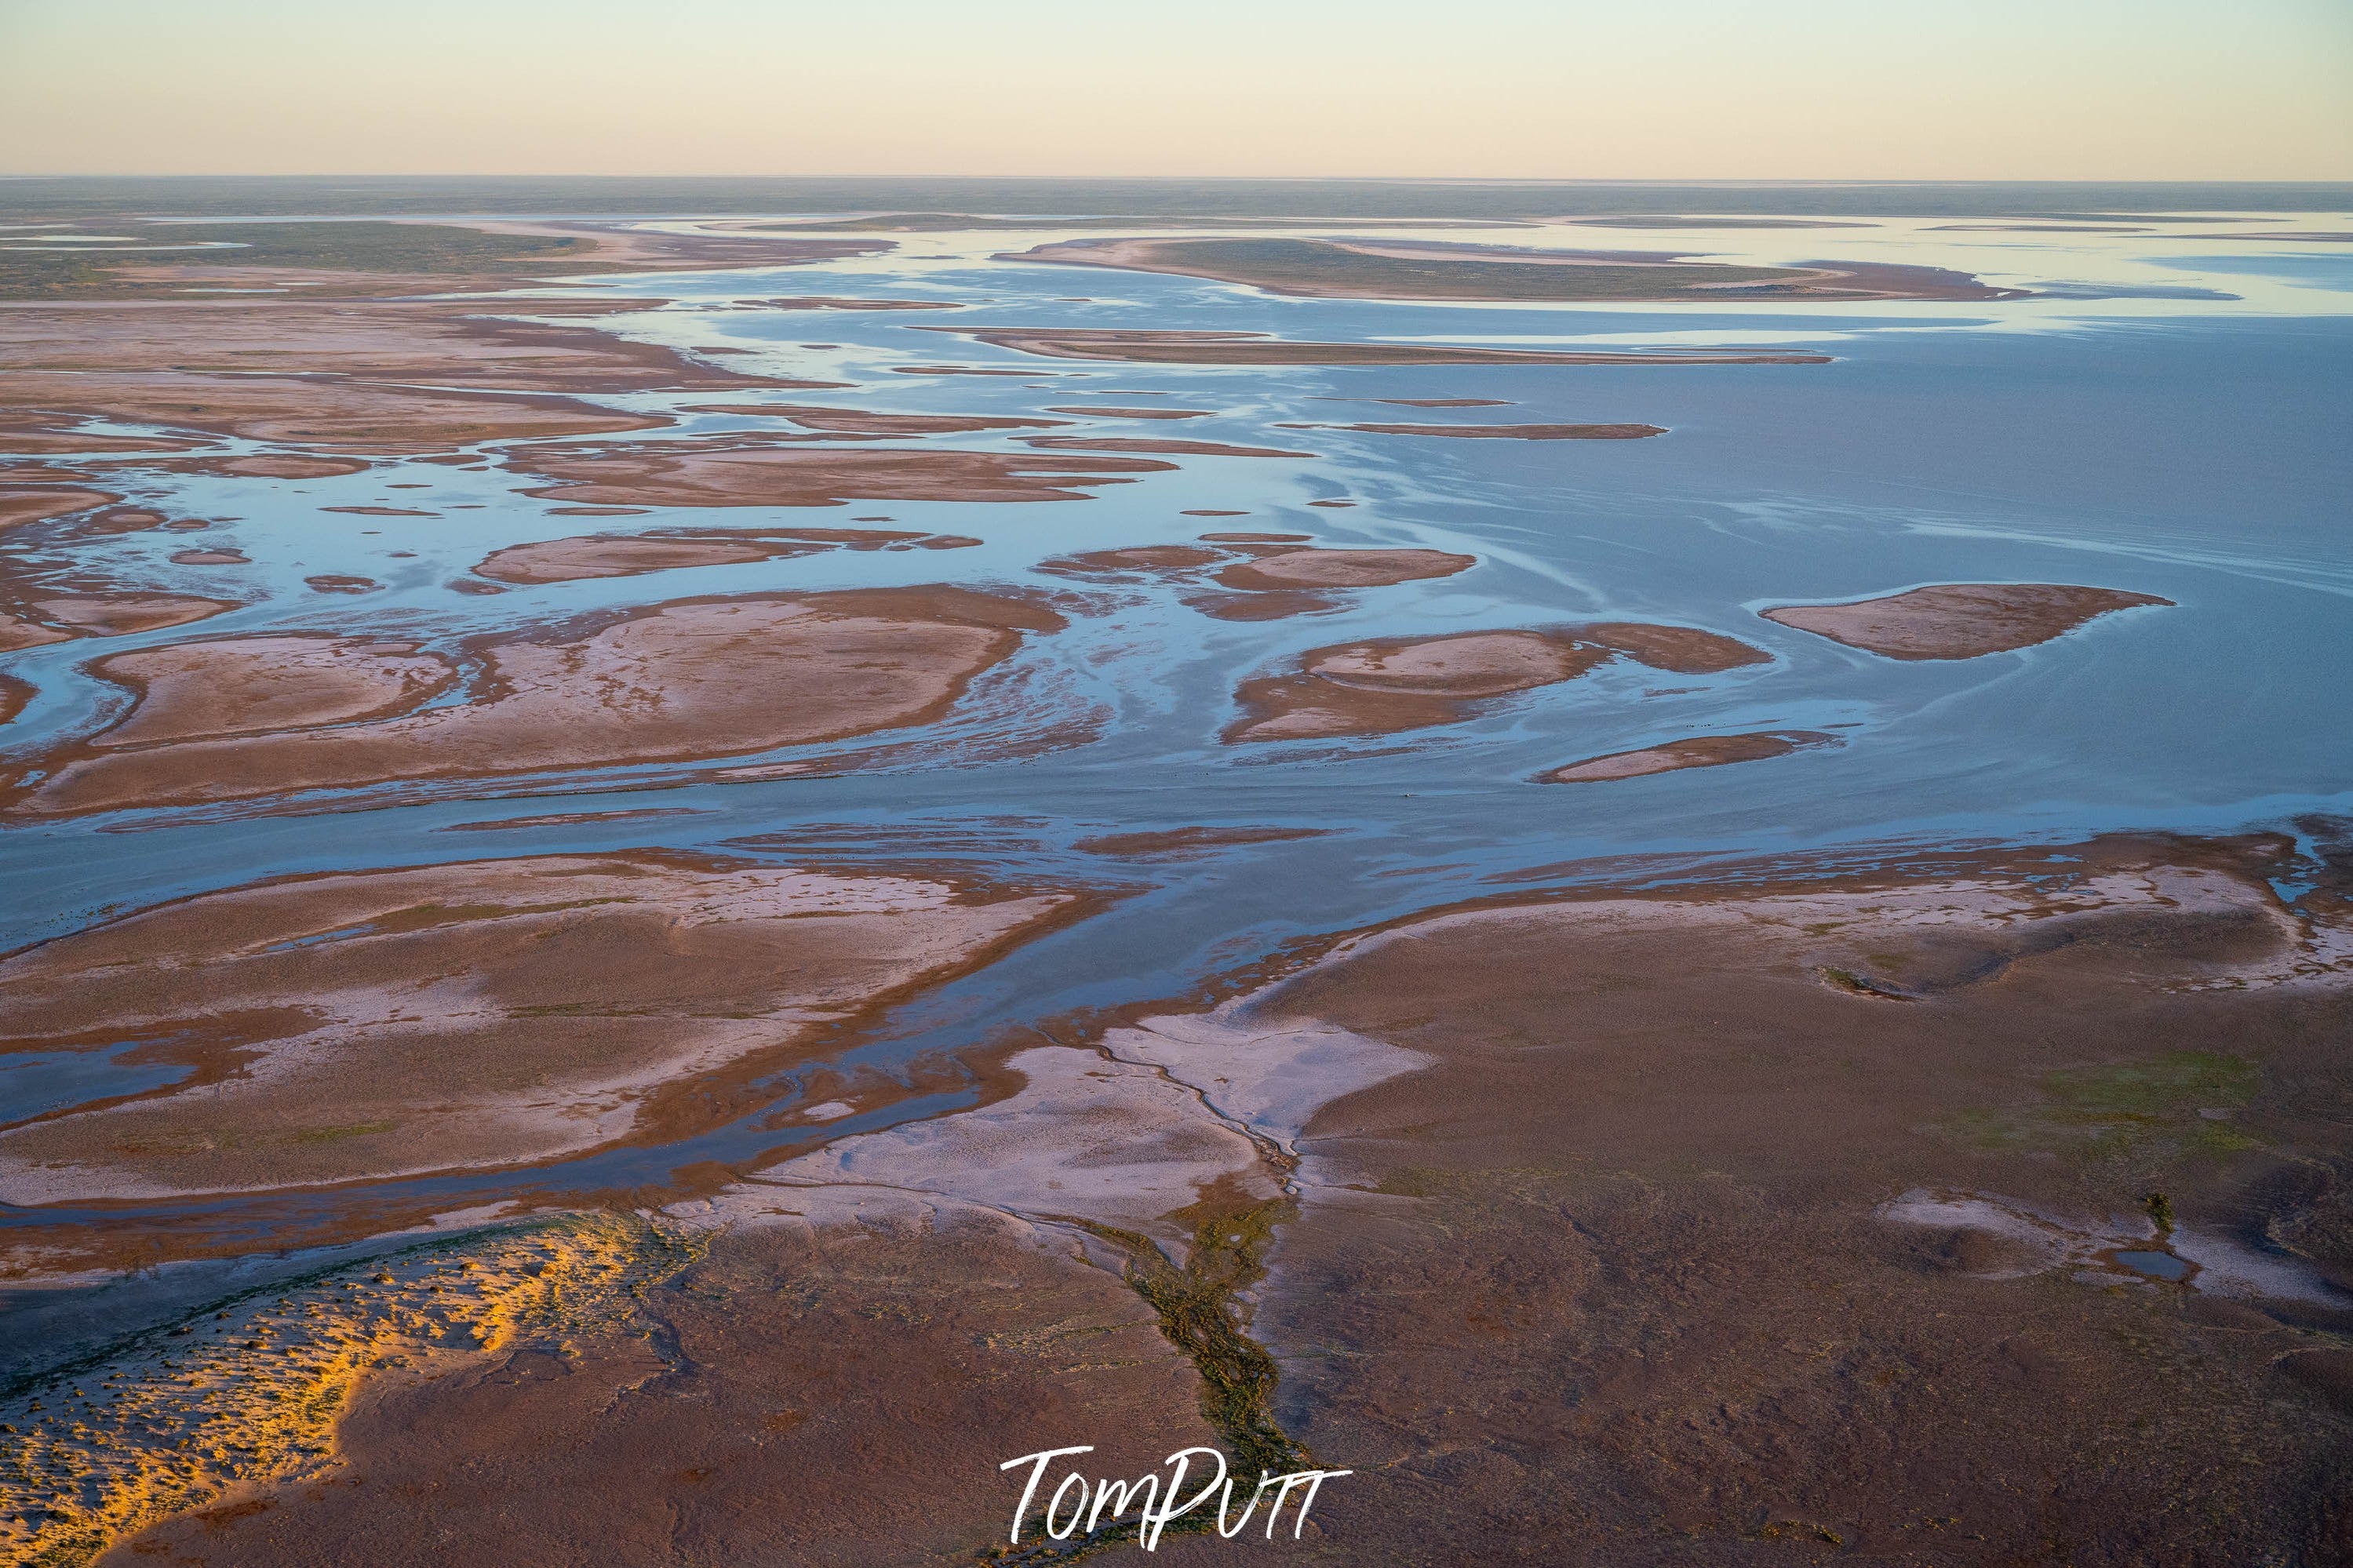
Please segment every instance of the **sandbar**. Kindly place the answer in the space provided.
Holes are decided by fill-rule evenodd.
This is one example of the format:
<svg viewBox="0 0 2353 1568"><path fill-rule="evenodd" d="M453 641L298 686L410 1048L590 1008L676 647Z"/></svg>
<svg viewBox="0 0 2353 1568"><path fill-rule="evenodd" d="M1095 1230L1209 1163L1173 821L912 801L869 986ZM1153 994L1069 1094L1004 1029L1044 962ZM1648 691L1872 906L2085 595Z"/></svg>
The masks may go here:
<svg viewBox="0 0 2353 1568"><path fill-rule="evenodd" d="M1778 606L1758 612L1766 618L1889 658L1906 660L1957 659L2022 648L2048 641L2103 614L2139 606L2170 606L2173 602L2153 595L2107 588L2043 584L1953 584L1934 585L1844 604Z"/></svg>
<svg viewBox="0 0 2353 1568"><path fill-rule="evenodd" d="M1540 774L1540 782L1557 783L1600 782L1778 757L1800 750L1839 743L1836 738L1818 731L1765 731L1685 739L1637 750L1594 757Z"/></svg>
<svg viewBox="0 0 2353 1568"><path fill-rule="evenodd" d="M1045 357L1115 363L1255 365L1403 365L1424 364L1550 365L1805 364L1831 363L1831 356L1816 353L1736 350L1537 351L1419 343L1334 343L1278 340L1261 333L1235 331L1066 328L976 329L926 327L916 330L951 331L1000 347ZM910 373L943 374L938 368L898 367ZM1020 374L1024 372L967 371L964 374Z"/></svg>
<svg viewBox="0 0 2353 1568"><path fill-rule="evenodd" d="M495 860L291 879L171 904L23 952L0 965L0 1031L14 1050L76 1049L97 1038L153 1040L152 1055L189 1063L192 1081L157 1094L0 1131L0 1194L17 1204L300 1185L544 1159L625 1137L678 1080L746 1058L811 1055L833 1029L923 982L972 966L1019 934L1075 912L1072 894L999 895L927 877L843 875L650 854Z"/></svg>
<svg viewBox="0 0 2353 1568"><path fill-rule="evenodd" d="M1016 502L1087 499L1082 487L1124 482L1135 474L1170 470L1171 464L1124 457L1068 458L968 450L878 448L814 450L752 440L729 439L705 442L670 441L628 446L534 447L509 453L512 466L558 482L526 493L569 502L657 506L834 507L853 500L934 500Z"/></svg>
<svg viewBox="0 0 2353 1568"><path fill-rule="evenodd" d="M69 744L41 762L37 781L20 785L11 811L39 816L262 798L313 790L702 760L824 742L926 722L947 710L973 675L1010 657L1024 633L1058 629L1060 616L1020 600L937 587L674 601L570 626L483 637L468 645L468 660L479 668L471 700L354 723L281 729L134 747ZM285 638L180 645L191 690L208 685L267 691L283 664L315 667L315 650L288 648ZM179 730L181 689L148 685L130 722ZM404 644L380 653L356 639L335 657L359 664L388 660L375 681L406 681L415 656ZM205 673L216 663L233 682Z"/></svg>
<svg viewBox="0 0 2353 1568"><path fill-rule="evenodd" d="M1641 424L1581 424L1442 425L1351 423L1347 424L1279 424L1276 428L1324 429L1424 437L1544 441L1579 439L1634 439L1667 434L1665 427Z"/></svg>

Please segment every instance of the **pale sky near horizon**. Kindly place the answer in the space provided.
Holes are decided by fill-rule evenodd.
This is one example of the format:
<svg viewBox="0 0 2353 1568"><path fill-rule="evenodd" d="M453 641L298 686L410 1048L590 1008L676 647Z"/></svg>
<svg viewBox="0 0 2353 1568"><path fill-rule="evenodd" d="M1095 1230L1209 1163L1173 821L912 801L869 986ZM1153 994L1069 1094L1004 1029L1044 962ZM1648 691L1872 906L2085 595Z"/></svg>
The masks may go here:
<svg viewBox="0 0 2353 1568"><path fill-rule="evenodd" d="M1005 174L1801 179L2353 180L2353 0L1682 0L1672 6L1584 0L0 0L0 174Z"/></svg>

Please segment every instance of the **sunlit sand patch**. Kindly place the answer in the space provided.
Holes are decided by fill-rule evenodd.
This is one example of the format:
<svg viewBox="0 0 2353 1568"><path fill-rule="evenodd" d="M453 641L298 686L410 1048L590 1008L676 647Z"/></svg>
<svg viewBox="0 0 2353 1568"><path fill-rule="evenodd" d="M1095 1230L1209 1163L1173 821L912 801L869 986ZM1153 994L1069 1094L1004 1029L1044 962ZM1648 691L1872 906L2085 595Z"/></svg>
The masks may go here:
<svg viewBox="0 0 2353 1568"><path fill-rule="evenodd" d="M925 722L944 713L974 675L1009 658L1025 632L1054 631L1063 623L1055 613L1016 599L939 587L689 600L625 613L596 625L482 638L470 651L480 668L470 700L360 722L105 749L71 745L46 759L20 786L13 811L39 815L263 798L299 791L656 763L687 763L835 740ZM280 640L185 646L186 668L225 659L258 689L257 671L280 658L308 667L311 657ZM178 687L148 689L132 722L177 728Z"/></svg>
<svg viewBox="0 0 2353 1568"><path fill-rule="evenodd" d="M69 1050L132 1039L190 1066L191 1079L139 1099L39 1118L0 1132L0 1194L19 1204L295 1186L537 1161L612 1142L660 1113L665 1089L751 1057L776 1061L821 1055L833 1032L913 988L984 963L1001 947L1083 910L1071 893L997 894L938 879L797 871L649 853L463 862L409 870L328 874L205 895L32 948L0 963L0 1035L13 1051Z"/></svg>
<svg viewBox="0 0 2353 1568"><path fill-rule="evenodd" d="M2105 588L2042 584L1952 584L1919 588L1887 596L1842 604L1780 606L1758 612L1766 618L1892 658L1909 660L1957 659L2017 649L2048 641L2103 614L2139 606L2170 606L2173 602L2154 595Z"/></svg>
<svg viewBox="0 0 2353 1568"><path fill-rule="evenodd" d="M1126 481L1134 475L1171 470L1174 465L1145 458L1107 456L1089 458L947 449L816 449L776 445L753 437L702 442L673 441L623 447L533 447L510 453L512 466L558 482L526 493L567 502L659 506L835 506L852 500L923 500L1016 502L1087 499L1087 487Z"/></svg>
<svg viewBox="0 0 2353 1568"><path fill-rule="evenodd" d="M1814 731L1790 731L1691 738L1592 758L1554 769L1539 776L1542 782L1558 783L1602 782L1779 757L1798 751L1839 744L1835 736Z"/></svg>
<svg viewBox="0 0 2353 1568"><path fill-rule="evenodd" d="M176 1327L142 1333L57 1381L0 1402L0 1543L16 1563L86 1563L116 1542L171 1515L262 1482L332 1472L335 1428L365 1381L388 1375L425 1378L478 1362L532 1339L561 1342L608 1331L628 1318L647 1290L693 1260L700 1238L639 1219L594 1216L549 1220L478 1237L419 1242L365 1262L217 1303L217 1310Z"/></svg>
<svg viewBox="0 0 2353 1568"><path fill-rule="evenodd" d="M1045 357L1143 363L1262 365L1397 365L1438 364L1551 365L1795 364L1829 363L1831 356L1816 353L1730 350L1544 351L1412 343L1335 343L1278 340L1262 333L1209 331L1049 328L983 329L926 327L922 330L955 332L997 346ZM978 371L966 374L1018 374L1022 372Z"/></svg>

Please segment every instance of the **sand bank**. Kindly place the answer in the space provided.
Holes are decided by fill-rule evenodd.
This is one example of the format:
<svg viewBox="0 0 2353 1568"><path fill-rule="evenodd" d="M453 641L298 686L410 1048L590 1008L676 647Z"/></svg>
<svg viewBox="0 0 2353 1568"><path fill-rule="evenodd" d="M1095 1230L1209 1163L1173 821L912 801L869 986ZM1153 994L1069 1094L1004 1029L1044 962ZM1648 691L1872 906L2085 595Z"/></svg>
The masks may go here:
<svg viewBox="0 0 2353 1568"><path fill-rule="evenodd" d="M185 683L146 686L128 722L169 733L191 727L179 704L207 687L205 724L235 723L236 733L134 747L70 744L44 758L20 784L12 811L40 815L264 798L301 791L659 763L688 763L828 741L926 722L945 711L971 677L1010 656L1024 632L1055 629L1059 616L1025 603L947 587L677 601L572 627L486 637L468 645L471 700L329 727L258 729L259 721L240 719L237 692L267 693L288 669L313 671L322 655L307 639L269 638L185 643L176 651ZM364 680L406 688L416 656L407 646L348 641L331 655L337 668L373 668Z"/></svg>
<svg viewBox="0 0 2353 1568"><path fill-rule="evenodd" d="M852 500L938 500L1013 502L1087 499L1083 487L1122 482L1139 473L1168 471L1174 465L1134 457L1079 458L964 450L879 448L811 450L737 437L701 442L671 441L628 446L538 447L509 453L512 467L558 482L526 493L568 502L654 506L835 506Z"/></svg>
<svg viewBox="0 0 2353 1568"><path fill-rule="evenodd" d="M1919 588L1887 596L1833 605L1782 606L1760 611L1766 618L1890 658L1909 660L1965 658L2024 647L2048 641L2097 616L2116 610L2147 605L2169 606L2173 602L2152 595L2113 589L2043 584L1955 584Z"/></svg>
<svg viewBox="0 0 2353 1568"><path fill-rule="evenodd" d="M1836 738L1818 731L1760 731L1757 732L1685 739L1638 750L1599 756L1549 771L1539 777L1542 782L1559 783L1601 782L1778 757L1799 750L1839 743Z"/></svg>

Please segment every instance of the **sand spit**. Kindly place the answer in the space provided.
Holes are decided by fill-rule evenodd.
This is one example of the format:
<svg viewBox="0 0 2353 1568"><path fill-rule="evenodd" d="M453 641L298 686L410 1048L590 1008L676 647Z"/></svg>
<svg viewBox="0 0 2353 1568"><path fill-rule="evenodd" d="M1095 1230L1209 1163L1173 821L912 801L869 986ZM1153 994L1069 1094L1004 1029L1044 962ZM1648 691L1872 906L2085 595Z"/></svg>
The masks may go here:
<svg viewBox="0 0 2353 1568"><path fill-rule="evenodd" d="M678 568L740 563L821 553L829 550L940 549L967 547L979 542L964 536L927 534L918 531L856 530L679 530L629 535L589 535L523 543L497 550L472 569L478 575L521 585L632 575Z"/></svg>
<svg viewBox="0 0 2353 1568"><path fill-rule="evenodd" d="M778 1063L820 1051L832 1031L912 988L976 965L1006 943L1076 910L1071 894L992 895L937 879L806 872L650 854L462 862L410 870L331 874L206 895L44 944L0 963L0 1034L15 1051L60 1050L131 1039L192 1071L184 1088L0 1131L0 1195L18 1205L295 1186L543 1160L623 1138L658 1109L667 1088L750 1058Z"/></svg>
<svg viewBox="0 0 2353 1568"><path fill-rule="evenodd" d="M1384 734L1460 721L1496 698L1573 679L1622 654L1641 663L1688 672L1713 672L1758 661L1763 656L1733 640L1689 628L1611 624L1603 627L1472 632L1435 637L1378 639L1313 650L1301 657L1297 674L1244 681L1234 697L1242 714L1220 737L1229 743Z"/></svg>
<svg viewBox="0 0 2353 1568"><path fill-rule="evenodd" d="M1087 499L1083 487L1124 482L1136 474L1171 470L1172 464L1136 458L1071 458L980 451L879 448L814 450L732 437L704 442L670 441L628 446L535 447L509 452L511 466L558 482L526 493L567 502L653 506L835 506L852 500L935 500L1014 502Z"/></svg>
<svg viewBox="0 0 2353 1568"><path fill-rule="evenodd" d="M81 637L122 636L186 625L242 606L232 601L164 594L127 592L52 595L25 600L16 613L0 607L0 653Z"/></svg>
<svg viewBox="0 0 2353 1568"><path fill-rule="evenodd" d="M1045 357L1132 363L1263 365L1398 365L1429 364L1622 365L1828 363L1831 356L1812 353L1725 351L1535 351L1410 343L1324 343L1279 340L1253 332L1053 328L989 329L925 327L919 330L955 332L993 345Z"/></svg>
<svg viewBox="0 0 2353 1568"><path fill-rule="evenodd" d="M467 645L472 700L356 723L257 731L239 720L236 699L207 698L206 724L237 723L237 733L135 747L69 744L20 781L14 813L45 815L266 798L301 791L659 763L687 763L829 741L927 722L946 711L971 677L1011 656L1024 632L1057 629L1058 616L1019 601L941 586L675 601L572 627L489 637ZM283 664L309 670L319 658L307 640L262 638L179 645L185 684L147 686L127 726L187 727L176 701L207 682L258 692L269 689ZM374 679L404 682L414 667L408 644L372 645L351 638L334 658L377 668Z"/></svg>
<svg viewBox="0 0 2353 1568"><path fill-rule="evenodd" d="M1641 438L1667 434L1665 427L1641 424L1596 424L1440 425L1354 423L1346 424L1280 424L1276 428L1328 429L1367 433L1478 439L1509 439L1538 441Z"/></svg>
<svg viewBox="0 0 2353 1568"><path fill-rule="evenodd" d="M1546 249L1400 238L1366 239L1124 237L1053 242L994 259L1174 274L1241 284L1276 294L1330 298L1559 302L1595 300L1665 301L1732 298L1868 299L1990 300L2021 297L2028 291L1991 288L1968 275L1932 268L1838 261L1809 262L1794 268L1741 266L1699 259L1687 253Z"/></svg>
<svg viewBox="0 0 2353 1568"><path fill-rule="evenodd" d="M1841 744L1837 737L1815 731L1789 731L1690 738L1632 751L1603 755L1559 767L1539 775L1539 782L1556 783L1604 782L1676 771L1774 758L1798 751Z"/></svg>
<svg viewBox="0 0 2353 1568"><path fill-rule="evenodd" d="M1760 611L1765 617L1855 647L1905 660L1956 659L2018 649L2048 641L2099 616L2116 610L2147 605L2171 606L2172 600L2114 589L2040 584L1958 584L1936 585L1847 604L1781 606Z"/></svg>
<svg viewBox="0 0 2353 1568"><path fill-rule="evenodd" d="M1026 446L1045 449L1167 455L1313 459L1317 454L1276 448L1250 447L1197 440L1115 437L1029 437L1018 438Z"/></svg>
<svg viewBox="0 0 2353 1568"><path fill-rule="evenodd" d="M889 413L814 406L756 404L692 405L683 412L780 418L807 429L830 434L884 437L966 433L1002 429L1037 429L1060 427L1067 421L1025 417Z"/></svg>

